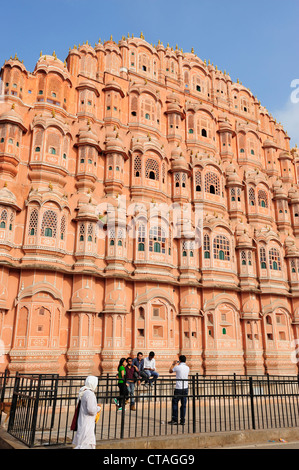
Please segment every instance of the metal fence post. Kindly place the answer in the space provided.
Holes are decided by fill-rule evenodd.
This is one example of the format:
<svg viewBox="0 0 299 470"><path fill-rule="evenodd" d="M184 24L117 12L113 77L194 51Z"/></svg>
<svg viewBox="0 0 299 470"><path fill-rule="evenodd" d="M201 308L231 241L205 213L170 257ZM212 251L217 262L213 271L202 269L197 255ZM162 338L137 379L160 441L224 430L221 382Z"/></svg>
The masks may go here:
<svg viewBox="0 0 299 470"><path fill-rule="evenodd" d="M195 377L193 374L192 379L192 406L193 424L193 433L196 433L196 400L195 389L196 391L195 382Z"/></svg>
<svg viewBox="0 0 299 470"><path fill-rule="evenodd" d="M35 398L33 399L35 400L33 412L32 421L31 436L29 446L32 447L34 446L35 435L37 422L38 413L39 399L40 394L41 382L43 376L41 375L39 375Z"/></svg>
<svg viewBox="0 0 299 470"><path fill-rule="evenodd" d="M251 410L252 423L252 427L255 431L256 427L255 422L254 403L254 395L253 384L253 380L251 376L249 378L249 390L250 394Z"/></svg>
<svg viewBox="0 0 299 470"><path fill-rule="evenodd" d="M19 373L17 372L16 374L14 388L12 401L10 414L9 417L8 428L8 432L10 432L13 428L15 416L16 407L18 398L18 396L20 381Z"/></svg>

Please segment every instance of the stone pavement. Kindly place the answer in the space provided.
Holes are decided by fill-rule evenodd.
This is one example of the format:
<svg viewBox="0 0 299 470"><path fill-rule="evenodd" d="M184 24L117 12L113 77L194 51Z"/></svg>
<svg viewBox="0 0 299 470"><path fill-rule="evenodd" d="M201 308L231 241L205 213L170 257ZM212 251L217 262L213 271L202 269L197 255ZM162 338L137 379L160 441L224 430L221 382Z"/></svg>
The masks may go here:
<svg viewBox="0 0 299 470"><path fill-rule="evenodd" d="M277 448L281 449L286 448L299 448L299 428L283 428L281 429L273 429L250 431L241 431L183 435L173 436L162 436L146 438L115 440L97 442L97 449L108 449L112 451L122 449L166 450L193 449L214 449L273 448ZM0 449L30 449L7 433L1 426L0 429ZM57 449L57 445L52 447L46 446L48 450L53 449ZM59 448L69 449L71 446L63 446ZM281 439L287 442L280 442Z"/></svg>

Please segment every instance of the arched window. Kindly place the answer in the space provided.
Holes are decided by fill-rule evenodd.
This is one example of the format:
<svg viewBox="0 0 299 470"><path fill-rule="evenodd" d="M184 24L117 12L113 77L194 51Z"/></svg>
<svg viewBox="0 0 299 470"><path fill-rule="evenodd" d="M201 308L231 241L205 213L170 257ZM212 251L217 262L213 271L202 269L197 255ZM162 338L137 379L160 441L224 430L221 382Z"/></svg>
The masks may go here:
<svg viewBox="0 0 299 470"><path fill-rule="evenodd" d="M253 187L250 187L249 190L249 203L251 206L255 206L255 191Z"/></svg>
<svg viewBox="0 0 299 470"><path fill-rule="evenodd" d="M89 223L88 226L88 233L87 231L88 236L87 240L90 241L94 240L93 239L93 227L91 223Z"/></svg>
<svg viewBox="0 0 299 470"><path fill-rule="evenodd" d="M208 193L218 195L220 195L220 181L218 175L212 172L208 172L205 176L205 192Z"/></svg>
<svg viewBox="0 0 299 470"><path fill-rule="evenodd" d="M37 209L33 209L30 214L29 223L28 234L32 236L37 234L38 218L38 211Z"/></svg>
<svg viewBox="0 0 299 470"><path fill-rule="evenodd" d="M265 248L261 247L260 250L260 257L261 269L265 269L267 268L266 259L266 252Z"/></svg>
<svg viewBox="0 0 299 470"><path fill-rule="evenodd" d="M200 171L196 171L195 176L195 182L196 188L196 192L200 192L201 190L201 173Z"/></svg>
<svg viewBox="0 0 299 470"><path fill-rule="evenodd" d="M138 251L145 251L145 225L140 225L138 228Z"/></svg>
<svg viewBox="0 0 299 470"><path fill-rule="evenodd" d="M65 236L66 226L66 217L64 216L62 216L60 226L60 236L61 240L64 240Z"/></svg>
<svg viewBox="0 0 299 470"><path fill-rule="evenodd" d="M205 234L204 237L204 258L206 259L210 259L210 238L208 234Z"/></svg>
<svg viewBox="0 0 299 470"><path fill-rule="evenodd" d="M44 236L56 238L57 222L57 214L55 211L51 210L46 210L44 213L42 221L41 230L41 236Z"/></svg>
<svg viewBox="0 0 299 470"><path fill-rule="evenodd" d="M214 259L218 259L228 261L230 261L230 246L228 238L224 236L220 235L216 237L215 236L213 245L214 253Z"/></svg>
<svg viewBox="0 0 299 470"><path fill-rule="evenodd" d="M82 223L81 222L79 229L79 239L80 241L84 241L85 229L85 225Z"/></svg>
<svg viewBox="0 0 299 470"><path fill-rule="evenodd" d="M146 160L145 169L145 177L149 179L152 179L158 181L159 179L159 165L157 161L151 158L149 158Z"/></svg>
<svg viewBox="0 0 299 470"><path fill-rule="evenodd" d="M5 230L7 221L8 214L6 210L4 210L6 209L2 210L0 218L0 228L4 228Z"/></svg>
<svg viewBox="0 0 299 470"><path fill-rule="evenodd" d="M275 248L271 248L269 251L269 265L271 270L273 270L277 271L277 270L281 271L281 261L279 251Z"/></svg>
<svg viewBox="0 0 299 470"><path fill-rule="evenodd" d="M259 190L258 193L258 202L259 206L264 208L268 208L268 196L266 191L264 190Z"/></svg>
<svg viewBox="0 0 299 470"><path fill-rule="evenodd" d="M245 251L241 251L241 261L242 265L246 265L246 253Z"/></svg>
<svg viewBox="0 0 299 470"><path fill-rule="evenodd" d="M156 252L165 254L166 252L166 238L164 229L160 227L155 226L150 229L149 238L149 251L152 252Z"/></svg>
<svg viewBox="0 0 299 470"><path fill-rule="evenodd" d="M140 177L141 175L141 160L140 156L136 156L134 160L134 176L136 177Z"/></svg>

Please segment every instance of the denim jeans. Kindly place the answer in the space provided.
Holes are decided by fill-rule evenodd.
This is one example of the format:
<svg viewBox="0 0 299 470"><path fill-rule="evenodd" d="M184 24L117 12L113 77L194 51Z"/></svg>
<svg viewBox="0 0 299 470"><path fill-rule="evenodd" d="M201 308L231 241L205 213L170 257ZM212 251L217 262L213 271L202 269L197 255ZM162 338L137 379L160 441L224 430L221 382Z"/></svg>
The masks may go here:
<svg viewBox="0 0 299 470"><path fill-rule="evenodd" d="M135 383L133 382L127 382L129 395L130 397L130 404L133 406L135 404L134 393L135 387Z"/></svg>
<svg viewBox="0 0 299 470"><path fill-rule="evenodd" d="M185 423L186 405L187 403L188 389L175 389L173 398L172 399L172 420L176 422L178 422L178 405L179 401L181 401L180 414L180 423L183 424Z"/></svg>
<svg viewBox="0 0 299 470"><path fill-rule="evenodd" d="M159 375L156 371L144 370L144 371L148 376L150 379L149 381L150 385L155 381L156 381L159 376Z"/></svg>

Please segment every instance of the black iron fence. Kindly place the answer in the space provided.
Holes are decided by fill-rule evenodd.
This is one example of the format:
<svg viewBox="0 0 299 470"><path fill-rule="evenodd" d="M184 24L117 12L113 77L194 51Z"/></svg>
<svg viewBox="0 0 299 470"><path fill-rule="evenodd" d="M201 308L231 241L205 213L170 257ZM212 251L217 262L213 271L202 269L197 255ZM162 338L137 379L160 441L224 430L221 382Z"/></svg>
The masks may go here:
<svg viewBox="0 0 299 470"><path fill-rule="evenodd" d="M119 395L116 376L100 376L96 393L97 401L102 407L100 418L96 426L96 440L104 440L185 434L230 431L241 431L253 429L264 429L299 426L299 377L263 376L230 376L204 377L197 374L189 377L186 410L185 425L170 424L172 417L172 402L176 381L174 377L160 376L151 388L136 384L134 394L134 408L129 402L119 410L114 401ZM1 413L0 421L10 434L29 446L70 445L74 436L70 428L80 387L84 385L85 377L63 377L56 375L31 375L17 374L12 377L1 374L0 379L0 403L6 405ZM4 423L4 419L8 414L10 418Z"/></svg>

